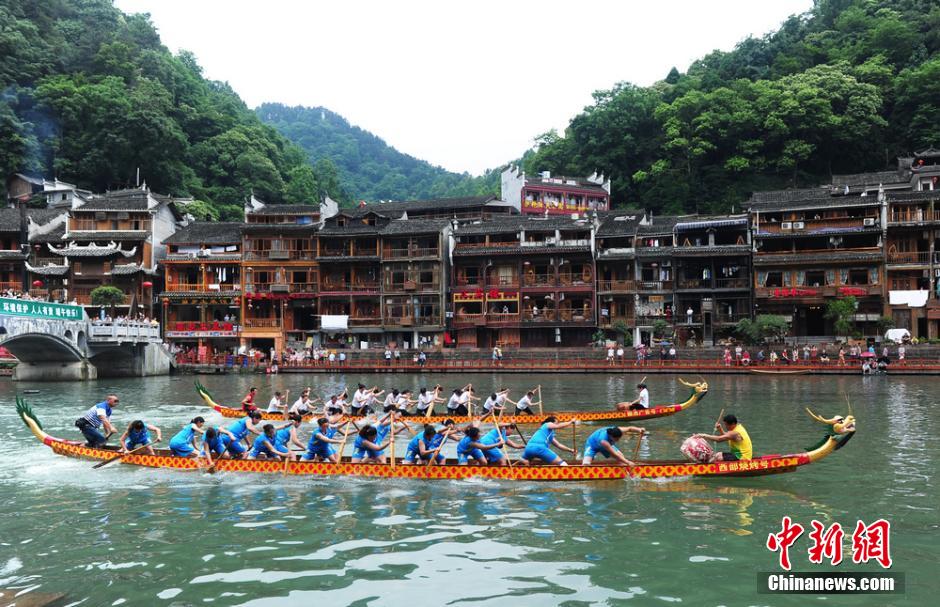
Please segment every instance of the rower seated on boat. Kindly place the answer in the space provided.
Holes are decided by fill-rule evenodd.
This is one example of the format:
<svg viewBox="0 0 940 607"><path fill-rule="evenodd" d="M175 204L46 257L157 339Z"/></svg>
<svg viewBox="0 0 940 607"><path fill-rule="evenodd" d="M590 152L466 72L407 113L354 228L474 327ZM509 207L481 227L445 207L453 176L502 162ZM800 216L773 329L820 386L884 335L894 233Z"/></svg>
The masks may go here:
<svg viewBox="0 0 940 607"><path fill-rule="evenodd" d="M446 402L444 399L439 398L439 393L442 388L440 385L436 385L433 391L428 391L427 387L422 387L419 391L416 408L416 414L420 416L425 416L429 414L429 408L433 413L433 408L435 404Z"/></svg>
<svg viewBox="0 0 940 607"><path fill-rule="evenodd" d="M637 385L637 398L629 403L617 403L617 409L621 411L634 410L644 410L649 408L650 404L650 398L646 383L642 382Z"/></svg>
<svg viewBox="0 0 940 607"><path fill-rule="evenodd" d="M205 434L203 427L205 423L205 418L198 416L194 418L170 440L169 445L170 450L175 456L184 457L198 457L200 449L196 442L197 436L201 436Z"/></svg>
<svg viewBox="0 0 940 607"><path fill-rule="evenodd" d="M228 456L228 444L234 440L234 435L226 429L221 427L208 427L205 431L202 453L204 457L224 458Z"/></svg>
<svg viewBox="0 0 940 607"><path fill-rule="evenodd" d="M437 453L435 459L437 464L443 464L446 459L444 455L439 452L439 447L443 443L445 436L437 431L433 425L429 424L425 424L422 432L412 438L407 447L405 456L402 461L403 464L416 464L419 460L426 463Z"/></svg>
<svg viewBox="0 0 940 607"><path fill-rule="evenodd" d="M529 390L516 402L513 401L507 398L505 402L515 405L515 415L534 415L532 408L532 399L535 394L535 390Z"/></svg>
<svg viewBox="0 0 940 607"><path fill-rule="evenodd" d="M249 455L249 459L268 459L279 460L290 456L288 448L278 449L275 445L277 432L273 424L268 423L263 426L262 434L255 438Z"/></svg>
<svg viewBox="0 0 940 607"><path fill-rule="evenodd" d="M548 416L528 441L520 461L524 464L528 464L536 460L555 465L567 465L567 463L550 448L552 446L575 455L575 450L560 443L555 436L557 430L579 423L576 419L558 423L556 416Z"/></svg>
<svg viewBox="0 0 940 607"><path fill-rule="evenodd" d="M296 455L291 453L291 445L295 446L304 451L307 447L299 440L297 432L302 423L302 416L294 414L289 417L289 423L276 430L274 443L275 449L280 452L286 451L291 459L297 459Z"/></svg>
<svg viewBox="0 0 940 607"><path fill-rule="evenodd" d="M724 429L720 422L715 424L715 429L723 433L719 435L695 434L695 437L715 442L729 442L730 452L717 452L712 456L711 461L729 461L748 460L752 459L752 444L747 431L743 425L739 423L735 415L727 414L721 419L724 423Z"/></svg>
<svg viewBox="0 0 940 607"><path fill-rule="evenodd" d="M360 430L354 442L351 463L384 463L384 450L389 445L389 441L379 444L377 441L378 431L376 427L366 423Z"/></svg>
<svg viewBox="0 0 940 607"><path fill-rule="evenodd" d="M602 428L592 433L585 442L582 463L589 466L598 455L603 455L611 459L617 460L621 465L634 466L634 462L626 458L619 449L616 444L625 433L647 434L646 430L640 427L632 426L618 427L614 426Z"/></svg>
<svg viewBox="0 0 940 607"><path fill-rule="evenodd" d="M511 423L499 424L480 438L479 442L485 445L496 445L498 442L507 447L519 450L523 450L525 445L512 441L508 436L508 431L516 428L515 424ZM509 465L508 455L501 448L497 447L489 449L483 450L483 454L489 466L490 465Z"/></svg>
<svg viewBox="0 0 940 607"><path fill-rule="evenodd" d="M382 411L388 411L389 406L397 408L399 400L400 392L397 388L391 391L386 397L383 402L382 407Z"/></svg>
<svg viewBox="0 0 940 607"><path fill-rule="evenodd" d="M469 395L466 395L464 390L460 388L454 389L447 403L447 412L449 415L460 416L464 416L468 414L467 402L469 402Z"/></svg>
<svg viewBox="0 0 940 607"><path fill-rule="evenodd" d="M403 416L410 416L409 407L416 402L411 399L413 393L410 389L405 389L400 394L397 400L396 405L398 412Z"/></svg>
<svg viewBox="0 0 940 607"><path fill-rule="evenodd" d="M325 415L330 416L341 414L345 412L342 402L339 397L339 395L332 395L328 401L324 405L324 411Z"/></svg>
<svg viewBox="0 0 940 607"><path fill-rule="evenodd" d="M359 383L352 397L351 408L351 413L354 415L363 416L368 414L369 405L372 399L372 395L376 389L367 389L364 384Z"/></svg>
<svg viewBox="0 0 940 607"><path fill-rule="evenodd" d="M251 386L248 392L241 402L242 409L246 412L252 411L257 408L254 402L257 392L257 387Z"/></svg>
<svg viewBox="0 0 940 607"><path fill-rule="evenodd" d="M126 453L139 448L144 452L150 455L154 455L153 443L158 442L162 440L162 433L159 427L148 424L141 420L134 420L120 437L121 451ZM151 430L156 436L156 441L152 441Z"/></svg>
<svg viewBox="0 0 940 607"><path fill-rule="evenodd" d="M396 435L407 429L405 424L401 424L395 427L402 417L402 412L394 405L389 405L385 407L384 415L377 421L375 426L377 433L376 442L381 443L393 433ZM383 450L379 455L379 459L381 463L385 463L386 458Z"/></svg>
<svg viewBox="0 0 940 607"><path fill-rule="evenodd" d="M300 397L292 404L288 411L288 414L297 414L302 416L309 415L312 411L315 402L310 399L310 388L305 388L302 392Z"/></svg>
<svg viewBox="0 0 940 607"><path fill-rule="evenodd" d="M503 410L502 402L500 401L498 393L494 392L484 401L483 406L486 415L492 415L494 416Z"/></svg>
<svg viewBox="0 0 940 607"><path fill-rule="evenodd" d="M336 450L332 445L337 444L344 444L345 440L336 438L337 430L348 423L348 421L338 424L333 424L326 417L322 417L317 420L317 426L310 438L306 447L306 451L303 455L301 459L311 461L328 461L334 463L338 463L339 459L339 455Z"/></svg>
<svg viewBox="0 0 940 607"><path fill-rule="evenodd" d="M250 437L250 434L261 435L263 431L260 422L263 418L262 413L256 409L244 417L227 426L226 430L232 435L233 439L227 442L227 449L230 455L234 458L239 458L243 456L252 445L253 438Z"/></svg>
<svg viewBox="0 0 940 607"><path fill-rule="evenodd" d="M284 395L279 391L275 392L273 397L269 402L267 410L268 413L278 413L287 414L288 405L289 389Z"/></svg>
<svg viewBox="0 0 940 607"><path fill-rule="evenodd" d="M114 394L109 394L104 401L99 402L92 407L81 417L75 421L75 426L79 428L86 440L86 446L93 448L102 446L106 443L109 436L117 431L110 421L113 410L119 403L119 398ZM107 432L107 436L103 435L100 430L102 428Z"/></svg>
<svg viewBox="0 0 940 607"><path fill-rule="evenodd" d="M481 434L479 427L472 425L464 429L464 437L457 443L457 450L458 464L463 465L467 465L471 459L478 465L485 465L487 462L484 451L496 449L504 445L504 441L499 439L494 443L490 444L484 444L480 439Z"/></svg>

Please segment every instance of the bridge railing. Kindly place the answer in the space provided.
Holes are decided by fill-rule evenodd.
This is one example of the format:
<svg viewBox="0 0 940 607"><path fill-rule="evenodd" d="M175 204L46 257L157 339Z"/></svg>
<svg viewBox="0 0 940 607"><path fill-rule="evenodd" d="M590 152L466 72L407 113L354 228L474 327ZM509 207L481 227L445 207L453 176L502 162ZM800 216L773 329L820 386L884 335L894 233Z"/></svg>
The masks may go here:
<svg viewBox="0 0 940 607"><path fill-rule="evenodd" d="M109 341L136 341L157 342L161 341L159 325L127 324L89 324L89 340L94 342Z"/></svg>

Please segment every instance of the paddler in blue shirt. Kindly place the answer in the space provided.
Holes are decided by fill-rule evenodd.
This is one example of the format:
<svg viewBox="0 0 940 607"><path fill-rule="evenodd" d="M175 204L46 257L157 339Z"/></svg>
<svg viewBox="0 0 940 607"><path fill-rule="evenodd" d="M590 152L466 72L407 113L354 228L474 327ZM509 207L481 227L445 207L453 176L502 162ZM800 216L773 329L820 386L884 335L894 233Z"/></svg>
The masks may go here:
<svg viewBox="0 0 940 607"><path fill-rule="evenodd" d="M83 416L76 420L75 425L82 433L86 440L86 446L93 448L103 446L107 441L109 436L118 430L109 422L113 409L119 404L119 398L114 394L109 394L104 401L98 403L89 409ZM107 432L107 436L103 435L100 430L102 428Z"/></svg>
<svg viewBox="0 0 940 607"><path fill-rule="evenodd" d="M384 449L389 445L389 441L379 444L377 441L378 432L375 426L366 423L360 430L354 442L354 448L353 455L351 459L352 463L384 463Z"/></svg>
<svg viewBox="0 0 940 607"><path fill-rule="evenodd" d="M252 434L259 435L263 434L260 422L263 418L263 414L259 410L255 409L239 420L229 425L226 429L234 438L227 442L227 449L233 458L238 458L243 456L252 445L253 438L249 436Z"/></svg>
<svg viewBox="0 0 940 607"><path fill-rule="evenodd" d="M616 445L617 441L626 433L647 434L644 428L632 426L620 427L613 426L600 429L592 433L585 442L582 465L590 465L596 456L601 455L617 460L621 465L632 466L636 464L625 457Z"/></svg>
<svg viewBox="0 0 940 607"><path fill-rule="evenodd" d="M228 445L234 441L234 435L226 429L221 427L211 427L206 429L202 451L202 456L210 456L216 458L225 458L228 454Z"/></svg>
<svg viewBox="0 0 940 607"><path fill-rule="evenodd" d="M290 457L289 451L285 450L281 450L275 447L275 440L276 432L275 427L269 423L264 425L262 434L255 438L249 453L249 459L268 459L279 460L284 457Z"/></svg>
<svg viewBox="0 0 940 607"><path fill-rule="evenodd" d="M345 441L336 437L338 429L350 422L347 421L339 424L332 424L327 417L322 417L317 420L317 427L313 432L306 447L306 452L301 458L305 460L312 460L329 461L333 463L338 463L340 455L332 445L337 444L344 444Z"/></svg>
<svg viewBox="0 0 940 607"><path fill-rule="evenodd" d="M300 427L302 422L302 417L296 414L292 414L288 417L289 423L276 430L274 445L276 451L283 452L289 452L291 459L296 459L298 454L291 454L291 445L296 446L303 450L307 448L298 438L297 431Z"/></svg>
<svg viewBox="0 0 940 607"><path fill-rule="evenodd" d="M464 437L458 442L457 447L458 464L463 465L467 465L471 459L478 465L485 465L487 461L484 452L491 450L496 450L504 444L503 440L497 439L497 442L490 444L485 444L480 441L480 428L472 425L464 430Z"/></svg>
<svg viewBox="0 0 940 607"><path fill-rule="evenodd" d="M121 451L125 453L132 451L139 448L144 452L150 455L154 455L153 443L162 441L162 433L159 427L148 424L141 420L134 420L120 437ZM156 441L152 440L151 431L156 435Z"/></svg>
<svg viewBox="0 0 940 607"><path fill-rule="evenodd" d="M515 429L515 424L510 423L506 424L500 424L492 429L479 440L484 445L494 445L501 443L507 447L519 450L524 449L525 445L512 441L508 436L508 430ZM509 465L508 456L499 447L483 450L484 457L489 465Z"/></svg>
<svg viewBox="0 0 940 607"><path fill-rule="evenodd" d="M520 462L524 464L528 464L537 459L545 463L555 465L568 465L563 459L551 450L550 446L554 446L564 451L575 454L575 450L558 442L555 436L557 430L576 424L579 420L572 420L565 422L557 422L556 416L548 416L528 441Z"/></svg>
<svg viewBox="0 0 940 607"><path fill-rule="evenodd" d="M200 450L196 443L197 435L205 435L203 428L205 421L203 417L197 416L171 439L169 443L169 447L173 455L180 457L198 457Z"/></svg>

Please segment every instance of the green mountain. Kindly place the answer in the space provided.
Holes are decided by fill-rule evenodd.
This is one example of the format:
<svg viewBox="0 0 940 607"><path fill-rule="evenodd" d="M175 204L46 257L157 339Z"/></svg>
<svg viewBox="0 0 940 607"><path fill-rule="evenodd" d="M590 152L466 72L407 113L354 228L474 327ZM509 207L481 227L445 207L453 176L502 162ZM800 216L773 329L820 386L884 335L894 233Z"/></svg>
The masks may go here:
<svg viewBox="0 0 940 607"><path fill-rule="evenodd" d="M261 121L226 84L205 79L191 53L171 54L162 44L147 15L125 15L107 0L2 0L0 10L0 174L22 171L54 175L95 191L134 185L138 171L154 191L204 200L210 216L238 217L244 200L251 192L269 202L306 203L316 201L322 192L341 197L335 169L326 161L313 170L304 152Z"/></svg>
<svg viewBox="0 0 940 607"><path fill-rule="evenodd" d="M481 178L451 172L398 151L373 134L351 124L343 117L323 107L290 107L275 103L266 103L255 110L261 120L301 147L314 165L325 160L331 160L338 168L342 187L353 199L370 201L383 199L410 200L493 193L499 189L498 171L490 171Z"/></svg>
<svg viewBox="0 0 940 607"><path fill-rule="evenodd" d="M684 74L674 68L663 80L647 88L625 83L594 94L594 103L572 119L563 136L551 131L537 138L537 147L523 158L526 171L548 170L565 174L587 174L596 170L611 177L614 201L664 212L728 210L758 189L826 183L832 175L895 168L895 157L940 143L940 5L934 0L817 0L810 12L789 18L777 31L760 38L748 38L730 52L715 51L691 65Z"/></svg>

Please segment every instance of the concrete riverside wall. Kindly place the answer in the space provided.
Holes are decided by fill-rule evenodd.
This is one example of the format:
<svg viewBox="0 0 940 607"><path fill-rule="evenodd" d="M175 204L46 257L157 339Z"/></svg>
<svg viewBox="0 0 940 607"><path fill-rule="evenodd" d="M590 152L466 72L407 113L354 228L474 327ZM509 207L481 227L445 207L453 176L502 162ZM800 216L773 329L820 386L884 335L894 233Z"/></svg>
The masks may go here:
<svg viewBox="0 0 940 607"><path fill-rule="evenodd" d="M13 380L20 381L79 381L97 379L98 371L94 365L87 361L78 362L19 362L16 366L13 373Z"/></svg>
<svg viewBox="0 0 940 607"><path fill-rule="evenodd" d="M170 366L170 358L161 344L137 344L132 346L124 346L119 350L102 354L93 358L92 362L98 368L98 377L142 377L164 375L169 374Z"/></svg>

